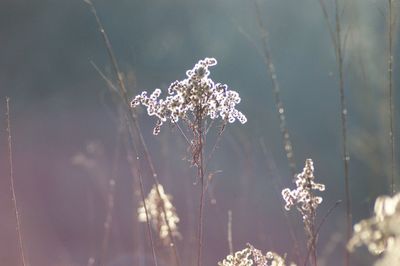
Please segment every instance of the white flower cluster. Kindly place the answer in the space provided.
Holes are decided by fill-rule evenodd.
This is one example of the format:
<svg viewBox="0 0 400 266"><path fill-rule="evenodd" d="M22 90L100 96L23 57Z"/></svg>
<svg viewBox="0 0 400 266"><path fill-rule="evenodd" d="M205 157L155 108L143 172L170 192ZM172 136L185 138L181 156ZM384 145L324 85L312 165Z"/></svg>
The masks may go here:
<svg viewBox="0 0 400 266"><path fill-rule="evenodd" d="M179 118L184 119L188 119L190 114L201 119L208 117L215 119L220 117L224 120L233 123L237 118L243 125L248 119L239 111L234 107L242 100L236 91L229 90L227 85L219 83L215 84L212 79L208 77L210 73L208 68L217 64L216 58L206 58L197 63L194 68L186 72L187 78L181 81L176 81L171 84L168 89L168 96L164 99L159 99L161 93L161 89L157 89L148 97L146 90L132 100L131 106L135 107L141 104L147 107L148 116L156 116L158 120L153 132L156 136L159 133L161 125L165 122L169 121L173 123L178 122Z"/></svg>
<svg viewBox="0 0 400 266"><path fill-rule="evenodd" d="M255 247L248 243L246 248L240 251L238 251L233 254L227 256L222 262L218 262L218 266L285 266L287 265L284 258L283 258L276 253L271 251L267 252L264 256L261 251L255 248ZM289 266L295 266L295 263L290 263Z"/></svg>
<svg viewBox="0 0 400 266"><path fill-rule="evenodd" d="M298 174L295 181L296 185L296 189L292 190L286 188L282 190L282 196L286 203L284 208L289 211L292 206L298 206L303 215L303 219L305 219L304 215L314 211L322 201L322 197L315 196L313 193L313 190L325 191L325 185L317 183L313 180L315 179L313 172L314 172L314 168L312 159L307 159L302 173Z"/></svg>
<svg viewBox="0 0 400 266"><path fill-rule="evenodd" d="M158 194L156 185L154 185L150 192L145 200L149 218L153 228L158 233L160 238L164 243L166 245L170 244L168 224L170 228L172 235L176 237L180 238L181 236L178 230L179 217L178 216L175 208L171 202L172 196L164 192L163 186L159 183L158 188L159 193L160 191L161 199ZM143 201L138 209L138 220L141 222L146 222L146 214L144 206ZM164 212L165 209L165 214L167 222L165 221ZM162 204L164 204L164 209L162 205Z"/></svg>
<svg viewBox="0 0 400 266"><path fill-rule="evenodd" d="M376 265L400 265L400 193L392 197L383 196L376 198L374 209L375 216L369 219L363 220L354 225L354 234L348 243L347 247L351 252L357 247L364 244L372 254L377 255L383 253L382 259L378 261Z"/></svg>

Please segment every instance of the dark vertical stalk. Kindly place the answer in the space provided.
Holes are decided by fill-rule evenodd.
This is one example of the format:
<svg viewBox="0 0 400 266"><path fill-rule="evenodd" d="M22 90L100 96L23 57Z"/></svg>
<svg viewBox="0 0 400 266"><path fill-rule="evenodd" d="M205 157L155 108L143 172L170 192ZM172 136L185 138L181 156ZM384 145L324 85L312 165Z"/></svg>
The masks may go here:
<svg viewBox="0 0 400 266"><path fill-rule="evenodd" d="M388 66L388 77L389 103L389 111L390 125L389 132L391 151L391 162L390 183L390 192L392 196L395 192L395 186L394 182L395 176L395 151L394 128L394 113L393 90L393 0L388 0L388 58L387 62Z"/></svg>
<svg viewBox="0 0 400 266"><path fill-rule="evenodd" d="M346 242L348 242L351 236L352 226L351 201L350 191L349 184L349 158L347 142L347 111L344 87L343 57L342 45L341 38L341 24L339 10L339 5L338 0L335 0L335 6L336 36L336 51L339 80L340 107L340 111L342 134L342 147L344 170L345 193L346 211ZM350 255L349 251L345 248L345 265L348 266L350 263Z"/></svg>
<svg viewBox="0 0 400 266"><path fill-rule="evenodd" d="M348 242L351 236L352 227L351 198L349 184L349 156L347 142L347 111L344 87L343 55L341 34L342 34L340 17L339 4L338 0L334 0L335 10L335 31L330 22L326 6L323 0L319 0L320 5L328 28L331 39L335 52L337 64L338 69L339 81L340 111L342 143L342 151L344 170L345 195L346 215L346 242ZM348 266L350 262L350 255L349 251L345 248L345 265Z"/></svg>
<svg viewBox="0 0 400 266"><path fill-rule="evenodd" d="M28 266L25 256L24 248L23 243L23 238L21 226L21 219L19 214L16 195L15 191L14 178L12 147L11 129L10 114L10 98L6 96L6 119L8 138L8 145L9 165L10 177L12 197L13 204L16 222L16 229L18 237L18 241L20 252L20 254L23 266Z"/></svg>

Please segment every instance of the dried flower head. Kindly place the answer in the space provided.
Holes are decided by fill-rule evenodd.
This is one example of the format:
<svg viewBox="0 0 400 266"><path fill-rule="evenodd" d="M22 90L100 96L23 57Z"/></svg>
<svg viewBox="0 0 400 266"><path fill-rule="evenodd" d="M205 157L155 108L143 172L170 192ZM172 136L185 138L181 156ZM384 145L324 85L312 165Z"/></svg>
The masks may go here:
<svg viewBox="0 0 400 266"><path fill-rule="evenodd" d="M240 251L235 252L233 255L231 254L226 257L222 262L218 262L218 266L251 266L253 265L253 261L250 258L251 252L249 248L248 247Z"/></svg>
<svg viewBox="0 0 400 266"><path fill-rule="evenodd" d="M302 173L298 174L295 179L296 189L292 190L286 188L282 190L282 196L286 203L284 208L289 211L292 206L297 206L300 211L303 215L307 215L312 209L315 210L322 201L322 197L316 196L313 194L313 190L325 191L325 185L314 182L314 168L312 159L307 159Z"/></svg>
<svg viewBox="0 0 400 266"><path fill-rule="evenodd" d="M264 256L261 251L255 248L255 247L248 243L246 248L242 250L237 252L233 255L228 255L222 262L218 262L218 266L286 266L285 259L280 256L276 252L268 251ZM290 266L295 266L295 264L291 263Z"/></svg>
<svg viewBox="0 0 400 266"><path fill-rule="evenodd" d="M179 218L177 215L175 207L171 204L172 197L171 195L165 194L163 186L160 183L158 186L158 190L161 194L161 198L159 197L156 186L155 184L146 198L145 201L148 212L149 219L151 223L154 230L158 233L160 238L166 246L170 243L168 224L170 228L172 235L180 238L181 236L178 230L177 223L179 223ZM146 222L146 215L145 208L142 202L141 205L138 209L138 220L141 222ZM166 221L164 216L162 204L164 204L164 209L165 211ZM167 226L166 219L168 223Z"/></svg>
<svg viewBox="0 0 400 266"><path fill-rule="evenodd" d="M282 190L282 196L286 203L284 208L289 211L292 206L296 206L299 212L301 213L304 225L304 228L308 238L308 248L315 261L316 243L315 221L316 215L316 210L318 206L322 201L322 197L316 196L313 194L314 190L323 191L325 190L325 185L321 184L315 182L313 161L310 159L305 160L305 166L302 173L298 174L295 179L296 188L293 190L286 188Z"/></svg>
<svg viewBox="0 0 400 266"><path fill-rule="evenodd" d="M354 234L346 247L351 251L364 244L372 254L377 255L383 252L387 253L394 250L397 254L400 240L400 193L392 197L382 196L377 198L375 202L374 211L374 216L369 219L365 219L354 225ZM390 264L394 266L398 264Z"/></svg>
<svg viewBox="0 0 400 266"><path fill-rule="evenodd" d="M213 120L219 118L232 124L237 118L243 125L248 119L239 111L235 107L241 100L237 91L229 90L227 85L219 83L215 84L213 80L208 77L210 73L209 68L217 64L216 58L206 58L197 63L194 68L186 72L187 78L181 81L176 81L171 84L168 89L168 96L164 99L159 99L161 93L161 89L155 89L153 93L148 97L146 90L132 100L131 106L135 107L141 104L147 107L147 112L149 116L155 116L158 118L153 132L156 136L160 132L160 128L162 124L168 121L175 123L182 119L189 122L194 116L197 119L204 119L208 117Z"/></svg>

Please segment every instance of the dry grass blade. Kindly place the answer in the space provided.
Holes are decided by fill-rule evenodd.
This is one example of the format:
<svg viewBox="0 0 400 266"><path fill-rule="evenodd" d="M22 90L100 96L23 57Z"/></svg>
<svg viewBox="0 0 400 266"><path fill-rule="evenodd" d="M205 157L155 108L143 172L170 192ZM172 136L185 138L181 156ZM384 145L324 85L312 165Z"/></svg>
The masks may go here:
<svg viewBox="0 0 400 266"><path fill-rule="evenodd" d="M16 195L14 181L14 177L12 147L11 127L10 110L10 98L6 96L6 119L8 139L8 145L9 165L10 177L12 197L13 204L16 222L16 228L18 236L18 241L20 252L20 254L23 266L28 266L25 254L23 242L23 238L21 224L21 219L19 214Z"/></svg>

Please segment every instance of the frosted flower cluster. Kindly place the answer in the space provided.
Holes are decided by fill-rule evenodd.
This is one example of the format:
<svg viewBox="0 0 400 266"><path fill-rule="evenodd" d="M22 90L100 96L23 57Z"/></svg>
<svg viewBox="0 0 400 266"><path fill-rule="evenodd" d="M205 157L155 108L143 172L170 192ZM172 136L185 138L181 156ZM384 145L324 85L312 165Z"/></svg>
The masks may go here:
<svg viewBox="0 0 400 266"><path fill-rule="evenodd" d="M222 262L218 262L218 266L286 266L285 259L278 255L277 253L270 251L263 255L262 252L250 244L247 244L246 248L233 254L227 256ZM295 266L295 264L291 263L290 266Z"/></svg>
<svg viewBox="0 0 400 266"><path fill-rule="evenodd" d="M158 188L162 198L159 197L156 186L155 184L146 198L145 201L148 212L149 219L152 226L155 231L158 232L160 238L163 242L166 245L170 244L168 225L170 227L172 235L180 238L181 236L178 229L179 218L174 207L171 202L172 196L167 194L165 194L163 186L159 183ZM141 222L146 222L146 215L145 208L142 202L141 205L138 209L138 220ZM163 211L162 204L164 204L165 213L168 224L166 223Z"/></svg>
<svg viewBox="0 0 400 266"><path fill-rule="evenodd" d="M303 172L297 175L295 180L296 188L293 190L286 188L282 190L282 196L286 203L284 208L289 211L292 206L297 206L300 211L303 215L303 220L307 218L306 216L312 212L314 212L318 206L322 201L322 197L316 196L313 194L313 190L324 191L326 186L315 182L314 172L314 168L312 159L307 159L304 166Z"/></svg>
<svg viewBox="0 0 400 266"><path fill-rule="evenodd" d="M365 219L354 225L354 234L346 247L351 251L362 245L366 245L370 252L375 255L383 254L382 258L375 265L400 265L400 193L392 197L386 196L378 197L375 202L374 211L374 216L369 219Z"/></svg>
<svg viewBox="0 0 400 266"><path fill-rule="evenodd" d="M156 116L158 119L153 132L156 136L160 132L160 128L162 124L168 121L173 123L177 123L179 119L188 120L194 117L198 119L204 119L207 117L214 119L220 118L231 123L238 120L243 124L247 122L247 117L235 108L236 104L240 103L241 99L237 91L229 90L227 85L219 83L215 83L209 76L210 72L209 67L216 65L217 61L213 58L206 58L197 63L194 68L186 72L187 78L183 80L173 82L168 89L168 96L164 99L160 99L161 93L161 89L156 89L150 95L145 91L135 97L131 103L132 108L143 104L147 109L148 116Z"/></svg>

